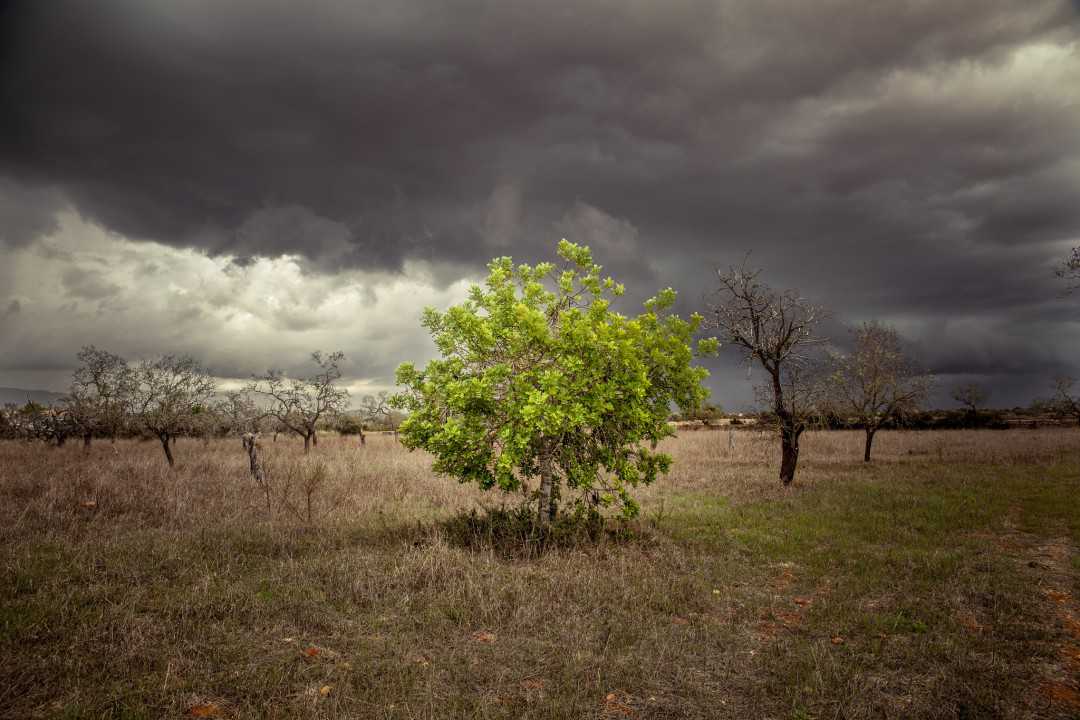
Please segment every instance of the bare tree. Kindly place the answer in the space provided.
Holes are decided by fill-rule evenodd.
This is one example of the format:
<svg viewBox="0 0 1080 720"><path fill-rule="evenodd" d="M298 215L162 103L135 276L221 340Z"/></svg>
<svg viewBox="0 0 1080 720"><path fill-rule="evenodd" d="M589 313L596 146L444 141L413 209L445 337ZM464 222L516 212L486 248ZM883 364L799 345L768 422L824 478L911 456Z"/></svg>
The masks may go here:
<svg viewBox="0 0 1080 720"><path fill-rule="evenodd" d="M64 446L68 437L74 435L78 429L73 416L69 409L61 405L56 407L42 405L29 400L18 412L24 436L30 439L39 439L47 443L54 443L58 447Z"/></svg>
<svg viewBox="0 0 1080 720"><path fill-rule="evenodd" d="M384 418L388 426L393 430L393 409L389 403L389 393L384 390L375 395L365 395L360 404L361 418L361 425L360 438L361 444L365 444L364 428L369 423L373 424Z"/></svg>
<svg viewBox="0 0 1080 720"><path fill-rule="evenodd" d="M234 435L257 434L260 430L260 426L265 413L260 410L252 398L249 390L247 388L237 391L227 391L214 407L214 413L217 424L217 431L223 435Z"/></svg>
<svg viewBox="0 0 1080 720"><path fill-rule="evenodd" d="M60 400L63 406L70 416L73 434L82 435L84 448L89 448L95 433L99 431L100 415L101 407L90 393L73 385L68 393Z"/></svg>
<svg viewBox="0 0 1080 720"><path fill-rule="evenodd" d="M77 355L80 365L74 372L71 388L65 400L84 439L84 445L89 446L92 436L96 433L107 435L114 441L126 422L129 415L132 399L134 375L133 370L122 357L90 345L83 347Z"/></svg>
<svg viewBox="0 0 1080 720"><path fill-rule="evenodd" d="M18 413L18 409L16 405L8 403L0 407L0 438L7 439L16 439L23 435L24 431Z"/></svg>
<svg viewBox="0 0 1080 720"><path fill-rule="evenodd" d="M1066 376L1055 379L1055 395L1053 403L1055 409L1061 414L1074 417L1080 425L1080 394L1076 387L1077 383L1076 379Z"/></svg>
<svg viewBox="0 0 1080 720"><path fill-rule="evenodd" d="M904 352L901 339L895 329L871 321L854 329L855 345L850 355L834 355L830 377L830 399L837 413L855 417L865 432L864 462L870 462L872 444L876 433L885 424L915 410L925 401L932 384L932 378Z"/></svg>
<svg viewBox="0 0 1080 720"><path fill-rule="evenodd" d="M1070 292L1080 287L1080 246L1073 248L1069 257L1060 265L1056 271L1057 276L1065 280L1069 283L1068 289Z"/></svg>
<svg viewBox="0 0 1080 720"><path fill-rule="evenodd" d="M135 371L134 396L133 409L140 424L159 439L170 467L175 464L170 444L176 437L191 429L196 415L212 403L216 390L214 381L192 357L167 355L153 361L143 361Z"/></svg>
<svg viewBox="0 0 1080 720"><path fill-rule="evenodd" d="M341 378L340 363L345 355L340 351L325 355L317 350L311 356L320 370L307 379L289 379L279 370L270 370L266 375L255 378L249 388L253 392L266 398L271 402L267 413L284 427L304 438L304 453L309 452L312 444L317 444L317 433L318 423L343 411L348 401L348 392L334 385Z"/></svg>
<svg viewBox="0 0 1080 720"><path fill-rule="evenodd" d="M962 383L954 386L950 393L953 400L954 400L966 408L971 419L976 418L980 407L984 405L988 397L988 392L981 386L975 383Z"/></svg>
<svg viewBox="0 0 1080 720"><path fill-rule="evenodd" d="M809 302L793 291L776 291L758 280L761 270L749 270L745 265L718 271L720 285L706 319L707 326L724 332L728 342L742 350L748 363L759 362L769 376L764 395L777 421L782 453L780 479L786 486L793 481L798 460L800 436L806 428L811 409L806 402L811 396L807 384L812 379L810 349L824 341L814 335L818 325L827 316L822 308Z"/></svg>

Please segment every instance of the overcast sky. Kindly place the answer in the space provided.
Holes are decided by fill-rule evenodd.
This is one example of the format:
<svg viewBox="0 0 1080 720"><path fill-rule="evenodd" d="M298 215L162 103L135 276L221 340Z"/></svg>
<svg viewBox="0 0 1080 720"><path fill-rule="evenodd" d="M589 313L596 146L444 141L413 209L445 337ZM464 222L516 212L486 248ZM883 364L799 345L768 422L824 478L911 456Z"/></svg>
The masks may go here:
<svg viewBox="0 0 1080 720"><path fill-rule="evenodd" d="M89 342L133 358L190 351L221 378L243 378L272 366L299 373L311 349L344 350L349 384L355 394L390 386L397 362L430 358L434 349L418 324L420 309L459 301L493 255L533 262L550 258L559 237L590 245L598 261L631 290L622 311L666 285L680 290L680 312L702 308L718 267L739 261L748 251L773 286L792 287L834 311L833 335L843 342L843 324L875 318L897 326L946 389L959 379L984 382L1002 407L1048 394L1054 375L1080 373L1080 297L1065 297L1053 270L1080 239L1080 3L1063 0L800 0L355 1L98 0L94 2L3 2L0 20L0 385L63 390L80 346ZM717 401L732 408L753 401L745 366L726 352L709 379Z"/></svg>

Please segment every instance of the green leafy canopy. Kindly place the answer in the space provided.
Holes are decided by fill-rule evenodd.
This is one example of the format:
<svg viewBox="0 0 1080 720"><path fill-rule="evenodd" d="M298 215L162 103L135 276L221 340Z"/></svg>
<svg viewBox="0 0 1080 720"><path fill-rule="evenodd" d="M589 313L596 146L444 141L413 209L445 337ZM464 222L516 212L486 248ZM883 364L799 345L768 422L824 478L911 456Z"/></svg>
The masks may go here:
<svg viewBox="0 0 1080 720"><path fill-rule="evenodd" d="M435 470L487 489L520 490L525 479L538 476L542 452L554 460L555 482L601 504L618 503L627 517L639 511L628 490L670 470L671 458L655 450L657 442L672 432L666 421L673 404L685 411L699 407L709 392L701 384L709 372L693 365L693 337L703 319L697 314L686 321L669 312L677 293L669 287L644 304L644 313L630 319L610 309L611 298L623 295L624 287L602 274L589 249L563 240L557 246L561 264L514 265L509 256L492 260L485 285L472 285L467 301L442 313L428 307L421 322L431 333L441 356L422 370L407 362L397 369L397 383L407 389L392 398L395 406L410 412L400 429L404 445L433 453ZM697 355L714 354L719 346L715 338L698 342Z"/></svg>

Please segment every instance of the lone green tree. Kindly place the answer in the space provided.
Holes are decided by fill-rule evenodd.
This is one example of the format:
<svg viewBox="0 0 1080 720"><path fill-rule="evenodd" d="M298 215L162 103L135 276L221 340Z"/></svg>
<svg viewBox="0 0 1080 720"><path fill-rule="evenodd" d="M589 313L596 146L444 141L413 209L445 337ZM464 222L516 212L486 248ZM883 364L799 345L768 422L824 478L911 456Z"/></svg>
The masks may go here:
<svg viewBox="0 0 1080 720"><path fill-rule="evenodd" d="M508 492L535 487L538 523L543 527L556 515L562 491L576 491L575 501L618 506L628 518L639 510L629 491L640 483L648 484L672 465L670 457L655 450L659 440L672 433L667 421L673 404L685 411L698 407L708 394L701 384L708 371L693 365L693 336L703 319L696 315L686 321L668 312L677 295L669 287L645 303L644 312L633 319L611 310L611 299L622 294L624 288L602 274L589 249L563 240L557 248L562 264L515 265L508 256L491 261L486 283L472 287L467 301L442 313L428 307L421 322L431 333L441 356L421 370L406 362L397 369L397 383L407 389L392 398L394 405L411 413L400 428L403 445L432 452L435 470L486 489L498 487ZM698 354L714 354L718 343L711 338L697 343Z"/></svg>

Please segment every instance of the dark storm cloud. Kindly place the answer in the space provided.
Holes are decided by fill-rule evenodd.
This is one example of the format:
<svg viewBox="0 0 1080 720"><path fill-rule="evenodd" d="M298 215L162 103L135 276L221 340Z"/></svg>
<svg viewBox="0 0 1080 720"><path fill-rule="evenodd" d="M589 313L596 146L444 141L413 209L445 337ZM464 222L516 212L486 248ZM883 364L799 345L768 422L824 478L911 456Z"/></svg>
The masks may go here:
<svg viewBox="0 0 1080 720"><path fill-rule="evenodd" d="M739 261L748 249L776 285L795 286L851 319L878 316L903 321L946 373L1059 369L1061 352L1031 348L1029 327L1045 328L1060 306L1050 285L1050 263L1080 232L1080 71L1077 3L1054 0L943 0L939 2L633 1L394 3L162 2L112 1L12 4L4 17L0 112L0 241L16 247L55 229L55 210L68 201L87 219L119 234L232 256L240 270L259 258L299 252L317 273L349 268L398 271L409 259L429 262L436 282L448 283L499 253L540 259L560 235L590 244L607 269L644 294L668 283L682 289L681 308L694 309L712 281L711 267ZM87 298L109 292L73 275L67 290ZM289 328L309 327L313 316L281 312Z"/></svg>
<svg viewBox="0 0 1080 720"><path fill-rule="evenodd" d="M63 206L63 198L54 190L21 185L6 178L0 177L0 218L4 219L0 225L0 246L15 247L27 245L40 236L54 231L57 227L55 215Z"/></svg>

